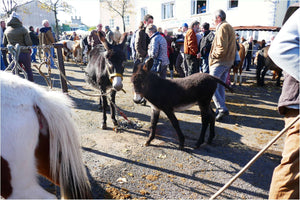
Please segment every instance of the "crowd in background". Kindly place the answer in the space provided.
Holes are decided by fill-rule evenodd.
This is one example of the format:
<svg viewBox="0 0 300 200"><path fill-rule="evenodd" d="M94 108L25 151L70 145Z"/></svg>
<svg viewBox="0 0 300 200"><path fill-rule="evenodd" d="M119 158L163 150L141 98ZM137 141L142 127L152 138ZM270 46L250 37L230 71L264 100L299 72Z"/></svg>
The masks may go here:
<svg viewBox="0 0 300 200"><path fill-rule="evenodd" d="M217 77L226 82L229 72L234 63L237 49L237 42L242 43L245 48L246 57L243 66L246 71L250 71L255 57L258 50L269 45L274 38L266 43L263 39L260 43L251 37L248 38L240 37L226 20L226 13L222 10L217 10L214 14L214 24L216 28L214 32L210 30L210 24L206 22L201 24L197 21L192 22L189 26L186 22L179 28L178 34L174 35L160 27L155 26L154 20L153 16L147 14L137 30L127 33L126 50L128 60L133 60L134 64L143 63L146 59L153 58L154 64L151 70L156 73L162 78L166 78L167 74L167 69L169 68L171 79L176 72L179 77L186 77L198 72L207 73ZM1 47L6 47L8 44L13 45L29 46L48 45L55 43L57 39L47 20L42 20L42 27L34 29L31 25L27 30L22 24L21 18L17 13L13 12L7 22L7 28L5 22L1 21L0 39L1 43ZM115 45L121 43L121 34L118 26L113 32L108 25L103 28L102 24L98 24L97 28L84 37L80 36L75 32L71 35L64 34L58 39L63 40L82 40L89 49L101 44L99 37L99 32L104 35L108 43ZM36 56L39 53L35 47L31 49L22 49L19 56L19 61L24 67L30 81L34 81L31 68L31 62L37 62ZM216 109L216 120L222 120L229 112L225 104L225 88L219 85L213 97ZM294 61L292 64L294 68L298 68L298 74L292 74L291 81L298 89L292 92L298 92L293 98L299 103L299 67ZM44 51L46 58L50 62L49 67L54 68L56 67L53 59L55 55L53 47L46 47ZM7 50L1 50L1 71L8 67L8 61L13 58L7 56ZM298 20L294 25L292 22L288 28L292 29L298 39L298 62L299 60L299 34L295 28L297 25L299 29L299 11L297 11L297 17L294 17L294 21ZM289 111L292 110L292 116L299 114L299 104L298 107L288 107ZM272 195L278 194L277 187L272 181ZM298 178L298 188L299 186L299 146L297 146L298 150ZM276 59L283 55L278 55L273 51L273 58ZM279 67L284 68L283 62L279 60ZM298 133L297 138L299 142L299 123L296 130ZM199 8L199 12L205 12L205 7ZM280 40L275 37L275 41ZM297 194L299 199L299 189ZM278 52L283 49L277 49Z"/></svg>

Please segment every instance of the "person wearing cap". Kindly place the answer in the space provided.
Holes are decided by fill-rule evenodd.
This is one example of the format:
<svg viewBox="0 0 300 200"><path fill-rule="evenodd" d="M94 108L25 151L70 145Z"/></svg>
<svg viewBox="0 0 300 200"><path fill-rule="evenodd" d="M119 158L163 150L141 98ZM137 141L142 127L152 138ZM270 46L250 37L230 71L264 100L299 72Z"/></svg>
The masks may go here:
<svg viewBox="0 0 300 200"><path fill-rule="evenodd" d="M187 32L184 41L184 53L185 57L184 59L186 60L188 69L187 70L185 74L185 76L189 76L195 73L199 72L199 62L198 58L200 58L200 53L198 53L198 46L196 34L199 30L199 24L201 24L197 21L193 21L195 22L192 22L191 27Z"/></svg>
<svg viewBox="0 0 300 200"><path fill-rule="evenodd" d="M4 33L3 44L5 47L9 44L15 46L17 43L21 46L32 46L32 41L29 34L27 30L22 24L21 17L15 12L13 12L10 17L7 24L7 28ZM30 49L23 49L23 47L20 51L19 58L18 62L24 66L26 71L28 80L32 81L33 82L34 81L31 66L31 58L30 53L31 53Z"/></svg>
<svg viewBox="0 0 300 200"><path fill-rule="evenodd" d="M98 45L102 43L101 42L97 33L97 32L101 32L104 36L105 34L104 30L103 32L102 30L102 26L103 28L102 24L98 24L97 27L97 29L91 31L91 32L87 38L88 44L91 48L93 48Z"/></svg>
<svg viewBox="0 0 300 200"><path fill-rule="evenodd" d="M110 30L109 26L105 26L105 30L106 38L107 42L111 44L114 44L114 33Z"/></svg>

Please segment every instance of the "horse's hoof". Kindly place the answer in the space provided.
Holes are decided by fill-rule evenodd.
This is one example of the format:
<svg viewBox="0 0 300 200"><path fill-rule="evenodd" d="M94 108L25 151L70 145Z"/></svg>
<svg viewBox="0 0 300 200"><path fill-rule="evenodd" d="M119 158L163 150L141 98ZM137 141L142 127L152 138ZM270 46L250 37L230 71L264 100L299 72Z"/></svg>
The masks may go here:
<svg viewBox="0 0 300 200"><path fill-rule="evenodd" d="M119 125L117 121L115 120L113 120L113 122L114 126L118 126Z"/></svg>
<svg viewBox="0 0 300 200"><path fill-rule="evenodd" d="M101 129L104 130L108 129L107 128L107 124L106 123L102 123L101 125Z"/></svg>
<svg viewBox="0 0 300 200"><path fill-rule="evenodd" d="M148 146L150 145L150 142L148 141L143 145Z"/></svg>
<svg viewBox="0 0 300 200"><path fill-rule="evenodd" d="M179 150L184 150L184 145L179 145L179 149L178 147Z"/></svg>
<svg viewBox="0 0 300 200"><path fill-rule="evenodd" d="M197 149L202 145L197 143L193 148L193 149Z"/></svg>

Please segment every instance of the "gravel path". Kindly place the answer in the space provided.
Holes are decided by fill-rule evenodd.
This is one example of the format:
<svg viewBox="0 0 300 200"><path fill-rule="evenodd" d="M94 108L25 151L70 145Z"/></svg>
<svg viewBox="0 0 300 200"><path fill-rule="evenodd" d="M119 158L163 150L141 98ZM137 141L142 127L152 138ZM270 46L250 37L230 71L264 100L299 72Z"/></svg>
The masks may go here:
<svg viewBox="0 0 300 200"><path fill-rule="evenodd" d="M92 187L94 198L99 199L105 198L178 199L208 199L226 183L262 148L284 127L283 118L277 112L277 102L281 91L268 76L265 87L255 87L254 70L244 73L244 82L242 86L234 86L235 93L226 93L226 102L231 114L223 122L216 122L216 136L212 145L203 145L197 150L192 149L201 130L201 119L197 105L186 111L176 113L182 130L186 138L184 151L178 150L178 142L176 133L165 114L161 114L157 130L157 135L149 147L143 146L149 133L150 119L150 106L135 105L132 100L132 86L130 82L132 68L126 67L123 86L127 93L117 92L116 103L129 119L135 122L137 126L122 127L117 133L108 114L108 130L100 130L100 120L102 116L98 109L98 98L85 96L69 87L69 94L76 104L75 112L79 115L76 120L81 133L83 158L87 168ZM268 192L273 170L280 160L280 153L282 149L283 137L278 142L225 191L219 198L238 199L268 199ZM66 62L66 73L70 81L82 91L92 94L98 93L84 82L84 74L79 66ZM56 192L54 186L41 178L41 184L50 191ZM54 74L54 84L56 90L60 87L58 76ZM35 75L35 81L45 86L44 81ZM126 121L119 115L119 122L126 125Z"/></svg>

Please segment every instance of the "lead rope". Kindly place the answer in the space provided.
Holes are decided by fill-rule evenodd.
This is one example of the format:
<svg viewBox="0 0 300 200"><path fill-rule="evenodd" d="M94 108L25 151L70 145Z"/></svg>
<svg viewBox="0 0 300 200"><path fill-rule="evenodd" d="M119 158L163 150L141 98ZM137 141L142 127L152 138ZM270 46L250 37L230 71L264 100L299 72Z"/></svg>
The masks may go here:
<svg viewBox="0 0 300 200"><path fill-rule="evenodd" d="M279 133L258 153L247 163L245 167L240 170L235 176L218 191L212 196L211 195L210 200L214 199L217 197L226 189L241 175L259 158L267 149L281 137L284 133L300 119L300 115L298 115L294 120Z"/></svg>

